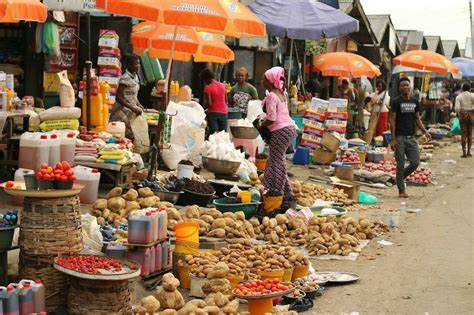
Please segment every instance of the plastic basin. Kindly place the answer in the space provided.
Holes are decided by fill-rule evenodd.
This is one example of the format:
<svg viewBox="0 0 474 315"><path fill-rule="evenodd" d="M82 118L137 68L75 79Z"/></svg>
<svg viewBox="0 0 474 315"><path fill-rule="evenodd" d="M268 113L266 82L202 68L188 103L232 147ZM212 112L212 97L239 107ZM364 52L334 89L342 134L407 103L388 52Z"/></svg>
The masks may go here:
<svg viewBox="0 0 474 315"><path fill-rule="evenodd" d="M183 192L178 192L164 191L156 189L152 189L153 193L154 191L155 196L159 197L161 201L165 201L169 202L173 204L176 204Z"/></svg>
<svg viewBox="0 0 474 315"><path fill-rule="evenodd" d="M18 226L14 225L16 226L6 227L0 228L0 250L6 250L11 248L12 243L15 229Z"/></svg>
<svg viewBox="0 0 474 315"><path fill-rule="evenodd" d="M251 186L246 184L242 184L238 182L227 181L221 180L208 180L207 182L213 186L215 190L218 197L221 197L227 192L236 184L238 188L242 190L246 190L250 188L251 188Z"/></svg>
<svg viewBox="0 0 474 315"><path fill-rule="evenodd" d="M245 203L229 204L224 202L229 199L225 197L223 198L215 199L213 203L217 210L223 213L228 212L236 212L243 211L247 220L254 216L258 209L261 203L257 202Z"/></svg>
<svg viewBox="0 0 474 315"><path fill-rule="evenodd" d="M183 192L180 196L178 200L177 204L183 206L193 205L197 205L201 207L205 207L209 205L214 197L214 193L212 194L203 194L197 193L187 190L183 190Z"/></svg>

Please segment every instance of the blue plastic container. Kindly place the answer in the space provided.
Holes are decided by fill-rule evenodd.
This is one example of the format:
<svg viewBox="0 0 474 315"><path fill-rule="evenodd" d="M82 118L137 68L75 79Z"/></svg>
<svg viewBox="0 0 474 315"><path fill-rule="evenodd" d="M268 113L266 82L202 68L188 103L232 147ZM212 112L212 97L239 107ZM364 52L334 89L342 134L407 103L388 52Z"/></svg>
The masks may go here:
<svg viewBox="0 0 474 315"><path fill-rule="evenodd" d="M310 151L308 148L302 147L298 147L295 152L292 160L293 164L300 165L309 165L310 161Z"/></svg>

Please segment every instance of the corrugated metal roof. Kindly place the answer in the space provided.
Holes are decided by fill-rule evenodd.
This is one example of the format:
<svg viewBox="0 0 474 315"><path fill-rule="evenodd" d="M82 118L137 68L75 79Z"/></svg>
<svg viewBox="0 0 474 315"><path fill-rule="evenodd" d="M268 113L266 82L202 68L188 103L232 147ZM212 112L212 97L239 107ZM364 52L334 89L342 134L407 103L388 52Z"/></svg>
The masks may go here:
<svg viewBox="0 0 474 315"><path fill-rule="evenodd" d="M423 38L423 33L422 31L412 30L397 30L396 32L398 36L400 43L400 45L403 51L406 51L408 46L411 47L416 47L416 49L422 49L424 37Z"/></svg>
<svg viewBox="0 0 474 315"><path fill-rule="evenodd" d="M369 19L372 30L374 33L379 43L381 42L385 33L387 27L390 23L390 15L367 15L368 19Z"/></svg>
<svg viewBox="0 0 474 315"><path fill-rule="evenodd" d="M339 6L340 10L347 14L348 13L352 10L353 4L353 0L339 0Z"/></svg>
<svg viewBox="0 0 474 315"><path fill-rule="evenodd" d="M441 37L439 36L424 36L425 39L428 47L428 50L435 52L437 52L437 49L439 44L441 40Z"/></svg>
<svg viewBox="0 0 474 315"><path fill-rule="evenodd" d="M453 58L455 56L453 56L456 50L456 47L459 51L458 42L457 40L442 40L442 43L444 51L444 55L449 58ZM457 55L456 53L456 57L458 57Z"/></svg>

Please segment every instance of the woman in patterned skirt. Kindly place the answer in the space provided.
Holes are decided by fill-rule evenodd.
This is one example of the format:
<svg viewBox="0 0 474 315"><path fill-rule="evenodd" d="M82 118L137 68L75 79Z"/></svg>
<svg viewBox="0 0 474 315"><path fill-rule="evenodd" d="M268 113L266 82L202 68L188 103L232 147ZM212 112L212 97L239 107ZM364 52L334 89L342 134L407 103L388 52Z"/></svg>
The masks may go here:
<svg viewBox="0 0 474 315"><path fill-rule="evenodd" d="M294 198L287 172L286 157L286 152L294 137L295 133L294 123L289 114L287 99L284 86L285 84L285 70L280 67L273 67L265 72L262 83L269 93L262 102L262 105L266 114L264 119L258 124L257 128L262 128L267 127L271 134L269 146L269 155L264 176L263 185L266 191L279 192L286 200Z"/></svg>

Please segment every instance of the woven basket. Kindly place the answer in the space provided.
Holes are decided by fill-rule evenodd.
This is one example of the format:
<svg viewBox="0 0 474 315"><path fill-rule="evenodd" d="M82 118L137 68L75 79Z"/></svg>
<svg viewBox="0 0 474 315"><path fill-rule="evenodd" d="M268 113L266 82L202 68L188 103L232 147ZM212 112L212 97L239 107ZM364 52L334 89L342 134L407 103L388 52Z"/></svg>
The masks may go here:
<svg viewBox="0 0 474 315"><path fill-rule="evenodd" d="M128 280L122 281L100 281L81 279L70 277L70 283L68 305L68 310L71 315L95 314L99 315L120 314L130 314L132 310L131 303L131 294Z"/></svg>
<svg viewBox="0 0 474 315"><path fill-rule="evenodd" d="M30 257L20 253L19 274L20 278L25 279L40 279L45 287L46 295L46 307L48 312L53 311L58 307L67 305L67 295L69 286L68 277L64 274L56 270L53 266L54 257Z"/></svg>
<svg viewBox="0 0 474 315"><path fill-rule="evenodd" d="M83 249L83 245L80 212L80 204L79 197L41 199L37 198L25 198L24 207L21 216L19 247L24 254L30 256L56 256L64 254L77 254Z"/></svg>

